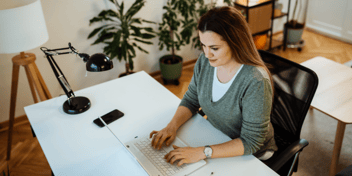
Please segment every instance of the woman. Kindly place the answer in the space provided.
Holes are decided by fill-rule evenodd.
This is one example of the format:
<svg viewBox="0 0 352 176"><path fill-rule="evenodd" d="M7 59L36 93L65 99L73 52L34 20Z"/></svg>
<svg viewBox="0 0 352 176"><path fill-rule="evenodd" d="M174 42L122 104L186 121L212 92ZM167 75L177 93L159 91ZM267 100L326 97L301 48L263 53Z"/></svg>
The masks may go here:
<svg viewBox="0 0 352 176"><path fill-rule="evenodd" d="M194 74L188 89L177 110L173 118L165 128L159 131L154 131L150 133L150 137L153 137L151 145L159 150L163 143L169 146L176 136L176 133L180 126L197 113L200 107L207 116L207 120L215 127L231 138L232 140L225 143L210 146L200 147L188 147L182 148L175 146L173 151L165 155L165 159L172 164L177 160L179 166L185 163L193 163L206 158L213 158L230 157L253 154L263 161L270 158L277 149L275 144L273 128L270 121L270 117L273 91L270 73L264 64L256 49L249 29L246 22L240 12L232 7L222 7L212 9L202 16L198 24L199 38L204 52L200 55L194 68Z"/></svg>

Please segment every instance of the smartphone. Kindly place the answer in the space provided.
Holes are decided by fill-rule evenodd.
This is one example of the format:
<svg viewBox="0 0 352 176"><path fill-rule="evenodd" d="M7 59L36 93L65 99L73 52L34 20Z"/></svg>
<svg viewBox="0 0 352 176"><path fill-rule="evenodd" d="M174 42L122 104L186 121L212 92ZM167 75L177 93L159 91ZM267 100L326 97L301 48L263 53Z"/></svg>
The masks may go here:
<svg viewBox="0 0 352 176"><path fill-rule="evenodd" d="M100 117L104 120L104 122L107 124L109 124L118 119L124 116L124 113L116 109ZM93 121L93 122L100 127L104 127L104 125L99 118L98 118Z"/></svg>

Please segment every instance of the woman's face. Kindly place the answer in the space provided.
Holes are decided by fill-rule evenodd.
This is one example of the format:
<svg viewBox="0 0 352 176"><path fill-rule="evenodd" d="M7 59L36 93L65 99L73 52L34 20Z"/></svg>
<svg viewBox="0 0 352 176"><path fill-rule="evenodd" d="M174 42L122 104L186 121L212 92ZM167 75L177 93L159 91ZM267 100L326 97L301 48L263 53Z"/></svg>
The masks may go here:
<svg viewBox="0 0 352 176"><path fill-rule="evenodd" d="M230 48L226 41L224 41L220 35L216 33L211 31L207 31L203 32L199 31L199 36L202 47L205 55L209 60L210 65L214 67L225 66L235 61L232 57L232 53Z"/></svg>

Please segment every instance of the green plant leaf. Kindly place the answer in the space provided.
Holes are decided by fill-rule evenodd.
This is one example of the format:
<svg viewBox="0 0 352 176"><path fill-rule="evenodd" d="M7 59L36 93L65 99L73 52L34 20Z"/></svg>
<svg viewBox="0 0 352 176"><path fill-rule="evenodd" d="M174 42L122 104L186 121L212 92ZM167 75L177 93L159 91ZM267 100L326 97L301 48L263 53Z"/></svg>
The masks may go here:
<svg viewBox="0 0 352 176"><path fill-rule="evenodd" d="M141 28L131 25L130 27L134 32L134 34L132 35L137 36L141 36L142 35L141 30Z"/></svg>
<svg viewBox="0 0 352 176"><path fill-rule="evenodd" d="M134 40L145 44L150 44L148 45L153 44L152 42L141 40L137 38L134 38Z"/></svg>
<svg viewBox="0 0 352 176"><path fill-rule="evenodd" d="M154 33L156 32L152 29L154 28L148 27L145 27L140 29L143 29L148 32Z"/></svg>
<svg viewBox="0 0 352 176"><path fill-rule="evenodd" d="M118 20L116 12L112 10L104 10L100 12L97 17L93 17L90 21L90 25L96 22L107 21L111 21L119 23L120 21ZM115 19L117 20L114 20Z"/></svg>
<svg viewBox="0 0 352 176"><path fill-rule="evenodd" d="M115 36L114 34L114 38L111 44L111 47L113 51L113 53L115 48L120 48L120 43L121 39L122 31L118 31L116 34Z"/></svg>
<svg viewBox="0 0 352 176"><path fill-rule="evenodd" d="M110 0L110 2L111 2L117 6L119 9L120 6L117 0Z"/></svg>
<svg viewBox="0 0 352 176"><path fill-rule="evenodd" d="M111 52L110 56L110 60L111 59L117 58L120 62L121 61L121 57L118 57L118 53L116 52ZM116 49L116 51L119 51L119 49Z"/></svg>
<svg viewBox="0 0 352 176"><path fill-rule="evenodd" d="M103 50L105 54L110 55L111 51L111 49L110 44L107 44L103 49ZM114 58L109 58L112 59ZM107 43L108 43L108 42L107 41Z"/></svg>
<svg viewBox="0 0 352 176"><path fill-rule="evenodd" d="M144 32L141 36L141 38L146 39L151 39L155 37L156 36L151 34L145 33Z"/></svg>
<svg viewBox="0 0 352 176"><path fill-rule="evenodd" d="M142 19L144 20L141 21L152 24L158 24L155 22Z"/></svg>
<svg viewBox="0 0 352 176"><path fill-rule="evenodd" d="M127 46L129 50L130 51L131 51L133 57L137 56L136 55L135 51L132 45L128 44Z"/></svg>
<svg viewBox="0 0 352 176"><path fill-rule="evenodd" d="M88 39L92 37L97 34L100 30L109 25L105 25L103 26L102 26L93 30L88 36Z"/></svg>
<svg viewBox="0 0 352 176"><path fill-rule="evenodd" d="M134 18L130 20L130 24L136 23L141 24L142 24L140 18Z"/></svg>
<svg viewBox="0 0 352 176"><path fill-rule="evenodd" d="M128 44L126 40L123 40L121 44L121 49L122 57L126 62L127 58L127 51L128 53L127 46Z"/></svg>
<svg viewBox="0 0 352 176"><path fill-rule="evenodd" d="M124 7L124 1L122 1L122 2L119 9L119 13L121 16L122 18Z"/></svg>
<svg viewBox="0 0 352 176"><path fill-rule="evenodd" d="M130 56L129 55L128 61L129 59L129 66L130 70L133 70L134 68L134 63L132 59L134 57Z"/></svg>
<svg viewBox="0 0 352 176"><path fill-rule="evenodd" d="M159 50L163 50L164 46L163 44L159 44Z"/></svg>
<svg viewBox="0 0 352 176"><path fill-rule="evenodd" d="M113 17L118 18L117 14L118 13L114 11L110 9L111 10L107 10L106 15L108 17Z"/></svg>
<svg viewBox="0 0 352 176"><path fill-rule="evenodd" d="M89 21L89 25L94 24L92 23L103 21L103 18L99 17L95 17L93 18Z"/></svg>
<svg viewBox="0 0 352 176"><path fill-rule="evenodd" d="M139 46L137 46L138 49L143 52L148 53L150 53Z"/></svg>
<svg viewBox="0 0 352 176"><path fill-rule="evenodd" d="M125 15L127 20L129 20L144 6L145 2L146 1L140 0L136 0L129 9L126 13L126 15Z"/></svg>

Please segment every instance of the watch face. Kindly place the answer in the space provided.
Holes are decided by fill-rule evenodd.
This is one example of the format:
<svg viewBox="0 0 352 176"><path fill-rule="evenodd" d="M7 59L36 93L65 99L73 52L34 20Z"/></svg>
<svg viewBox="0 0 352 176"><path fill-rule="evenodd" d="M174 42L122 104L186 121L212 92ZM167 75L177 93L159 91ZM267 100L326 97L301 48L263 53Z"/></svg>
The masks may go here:
<svg viewBox="0 0 352 176"><path fill-rule="evenodd" d="M210 147L206 147L205 149L205 153L207 157L211 157L212 153L212 149Z"/></svg>

